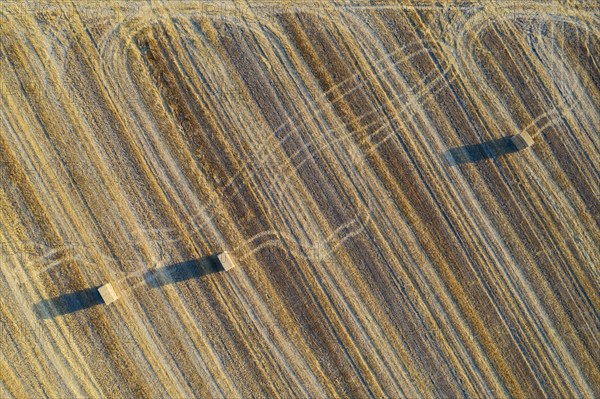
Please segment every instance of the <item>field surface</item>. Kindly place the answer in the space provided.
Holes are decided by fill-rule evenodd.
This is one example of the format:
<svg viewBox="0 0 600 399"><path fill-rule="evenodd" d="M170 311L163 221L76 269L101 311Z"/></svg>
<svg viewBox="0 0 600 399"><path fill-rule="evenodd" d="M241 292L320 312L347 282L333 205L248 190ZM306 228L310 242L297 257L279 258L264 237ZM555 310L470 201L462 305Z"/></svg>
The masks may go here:
<svg viewBox="0 0 600 399"><path fill-rule="evenodd" d="M116 398L309 397L313 398L420 397L600 397L600 9L596 2L310 2L255 1L243 2L155 1L41 3L4 1L0 16L0 398ZM121 298L104 306L96 288L110 281ZM532 147L518 152L509 138L524 131L536 140ZM231 250L238 267L223 272L214 254Z"/></svg>

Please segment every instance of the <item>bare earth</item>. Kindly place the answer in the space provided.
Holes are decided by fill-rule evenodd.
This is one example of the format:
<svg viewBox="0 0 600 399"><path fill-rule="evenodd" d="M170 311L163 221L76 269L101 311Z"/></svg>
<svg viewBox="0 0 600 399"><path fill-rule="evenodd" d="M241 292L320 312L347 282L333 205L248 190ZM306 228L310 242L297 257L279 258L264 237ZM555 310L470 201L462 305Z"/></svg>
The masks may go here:
<svg viewBox="0 0 600 399"><path fill-rule="evenodd" d="M159 1L48 3L3 1L0 13L0 398L383 397L600 397L600 9L597 2L405 2L242 2ZM96 288L110 281L121 298L111 305L103 305ZM526 131L536 140L532 148L517 152L508 137ZM224 273L214 254L231 250L238 267Z"/></svg>

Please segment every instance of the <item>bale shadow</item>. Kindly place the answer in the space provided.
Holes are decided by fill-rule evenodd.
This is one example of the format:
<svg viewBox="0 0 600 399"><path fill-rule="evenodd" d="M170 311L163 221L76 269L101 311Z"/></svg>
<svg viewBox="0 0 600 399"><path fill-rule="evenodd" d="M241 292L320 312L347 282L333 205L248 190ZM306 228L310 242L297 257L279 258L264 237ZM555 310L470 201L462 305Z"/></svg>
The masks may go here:
<svg viewBox="0 0 600 399"><path fill-rule="evenodd" d="M39 319L48 319L63 315L72 313L104 303L103 299L98 291L99 287L95 287L66 294L53 298L43 300L33 305L34 311Z"/></svg>
<svg viewBox="0 0 600 399"><path fill-rule="evenodd" d="M451 148L444 153L444 157L451 166L461 165L467 163L473 163L487 159L491 159L519 151L512 141L512 136L508 136L502 138L493 140L478 144Z"/></svg>
<svg viewBox="0 0 600 399"><path fill-rule="evenodd" d="M216 255L212 255L196 259L178 263L161 268L147 271L144 276L146 283L153 288L155 288L191 279L199 278L203 276L219 272L223 270L221 265Z"/></svg>

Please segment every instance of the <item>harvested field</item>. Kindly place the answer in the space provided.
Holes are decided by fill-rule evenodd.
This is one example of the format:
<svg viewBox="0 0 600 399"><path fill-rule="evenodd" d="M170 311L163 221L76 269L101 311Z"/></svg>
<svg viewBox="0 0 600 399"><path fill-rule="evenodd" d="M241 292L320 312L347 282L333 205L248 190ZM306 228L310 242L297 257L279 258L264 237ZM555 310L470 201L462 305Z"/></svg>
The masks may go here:
<svg viewBox="0 0 600 399"><path fill-rule="evenodd" d="M2 3L0 24L0 398L125 397L392 397L600 397L600 271L600 8L591 2L490 2L386 4L379 2L286 2L266 0L246 3L173 1L158 2ZM106 306L96 289L110 281L120 299ZM518 152L509 137L527 131L536 144ZM214 255L230 250L238 265L225 273Z"/></svg>

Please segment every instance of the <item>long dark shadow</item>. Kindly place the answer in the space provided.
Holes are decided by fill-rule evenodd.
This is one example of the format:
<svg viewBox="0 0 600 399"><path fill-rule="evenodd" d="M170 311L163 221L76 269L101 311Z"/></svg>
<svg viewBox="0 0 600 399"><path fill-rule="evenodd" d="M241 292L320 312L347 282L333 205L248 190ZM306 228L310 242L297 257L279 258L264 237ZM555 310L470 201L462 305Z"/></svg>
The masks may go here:
<svg viewBox="0 0 600 399"><path fill-rule="evenodd" d="M199 278L203 276L219 272L222 268L216 255L208 256L198 259L182 262L171 265L158 269L150 270L145 273L145 279L147 284L154 288L191 279Z"/></svg>
<svg viewBox="0 0 600 399"><path fill-rule="evenodd" d="M104 303L98 291L98 287L95 287L62 295L58 297L43 300L33 305L34 311L39 319L48 319L86 309L96 305Z"/></svg>
<svg viewBox="0 0 600 399"><path fill-rule="evenodd" d="M508 136L502 138L485 142L484 143L451 148L444 153L444 155L448 163L452 166L468 163L472 163L487 159L491 159L519 151L512 141L512 136Z"/></svg>

